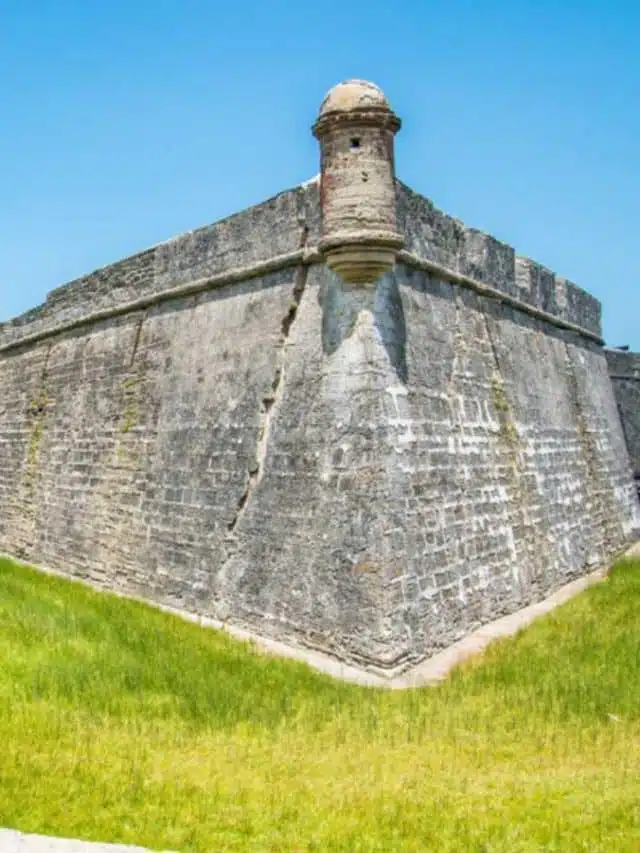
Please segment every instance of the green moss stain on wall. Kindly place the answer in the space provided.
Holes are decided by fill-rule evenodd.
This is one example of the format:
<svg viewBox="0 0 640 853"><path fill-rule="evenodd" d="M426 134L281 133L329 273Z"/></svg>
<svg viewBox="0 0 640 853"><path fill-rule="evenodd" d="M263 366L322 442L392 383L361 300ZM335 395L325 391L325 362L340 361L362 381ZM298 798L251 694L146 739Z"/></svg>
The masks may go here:
<svg viewBox="0 0 640 853"><path fill-rule="evenodd" d="M518 468L518 451L520 447L520 440L518 432L512 417L508 401L507 400L504 388L504 381L500 373L496 368L491 377L491 388L492 402L498 417L500 428L500 435L505 444L509 449L511 460L514 467Z"/></svg>
<svg viewBox="0 0 640 853"><path fill-rule="evenodd" d="M27 421L29 425L29 432L23 478L23 484L27 493L23 496L23 508L33 512L33 499L38 476L38 458L42 441L45 431L49 408L53 405L54 400L49 397L46 387L46 361L48 361L48 352L47 354L41 380L41 386L37 393L30 401L27 408Z"/></svg>
<svg viewBox="0 0 640 853"><path fill-rule="evenodd" d="M137 427L141 426L144 420L145 385L147 378L147 372L145 360L138 352L143 328L144 314L138 318L135 328L133 345L128 369L120 384L121 396L121 412L117 426L114 453L117 466L137 468L140 463L140 455L137 450Z"/></svg>

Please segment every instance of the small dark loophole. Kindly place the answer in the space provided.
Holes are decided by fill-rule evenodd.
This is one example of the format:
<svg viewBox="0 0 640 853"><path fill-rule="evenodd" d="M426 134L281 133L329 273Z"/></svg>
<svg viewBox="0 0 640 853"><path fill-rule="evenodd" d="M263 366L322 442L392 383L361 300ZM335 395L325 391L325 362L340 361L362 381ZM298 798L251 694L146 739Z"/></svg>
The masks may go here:
<svg viewBox="0 0 640 853"><path fill-rule="evenodd" d="M363 171L362 174L362 180L363 182L367 182L368 180L368 173L365 171Z"/></svg>
<svg viewBox="0 0 640 853"><path fill-rule="evenodd" d="M356 149L360 148L360 138L351 138L350 143L350 145L352 149Z"/></svg>

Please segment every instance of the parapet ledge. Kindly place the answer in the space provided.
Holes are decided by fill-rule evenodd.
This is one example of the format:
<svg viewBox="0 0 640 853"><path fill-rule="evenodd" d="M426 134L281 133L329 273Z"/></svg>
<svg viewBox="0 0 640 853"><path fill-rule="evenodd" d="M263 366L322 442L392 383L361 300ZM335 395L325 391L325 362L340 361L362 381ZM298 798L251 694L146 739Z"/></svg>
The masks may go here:
<svg viewBox="0 0 640 853"><path fill-rule="evenodd" d="M605 347L605 352L609 369L610 375L612 379L624 379L640 381L640 352L636 352L610 347Z"/></svg>
<svg viewBox="0 0 640 853"><path fill-rule="evenodd" d="M106 312L133 305L136 301L196 282L293 256L300 251L300 237L303 226L308 229L303 263L321 260L313 251L320 239L320 208L319 175L266 201L207 226L175 237L51 291L42 305L0 325L0 349L18 346L23 339L30 340ZM404 256L410 255L505 294L521 306L529 306L572 326L586 330L593 338L601 339L601 306L598 300L571 282L531 259L517 255L512 247L477 229L471 228L440 210L428 199L396 179L398 229L405 239Z"/></svg>
<svg viewBox="0 0 640 853"><path fill-rule="evenodd" d="M429 200L400 181L396 181L398 206L399 231L405 235L405 251L487 285L525 304L586 330L599 338L602 334L600 301L565 278L556 274L546 267L528 258L516 254L514 248L477 229L466 226L463 222L442 212Z"/></svg>
<svg viewBox="0 0 640 853"><path fill-rule="evenodd" d="M309 228L308 245L316 245L319 239L319 208L316 178L205 227L184 233L52 290L43 304L15 318L0 324L0 348L18 345L22 340L45 334L103 312L108 312L195 281L224 275L229 272L258 266L279 257L290 255L300 250L300 237L303 227Z"/></svg>

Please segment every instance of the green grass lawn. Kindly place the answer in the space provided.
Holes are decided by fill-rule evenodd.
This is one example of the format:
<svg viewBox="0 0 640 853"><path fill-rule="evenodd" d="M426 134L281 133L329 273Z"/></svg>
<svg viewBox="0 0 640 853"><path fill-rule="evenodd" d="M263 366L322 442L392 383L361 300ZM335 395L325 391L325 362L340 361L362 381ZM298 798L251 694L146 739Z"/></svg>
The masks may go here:
<svg viewBox="0 0 640 853"><path fill-rule="evenodd" d="M640 561L619 563L609 578L513 638L493 645L482 657L460 668L440 687L393 693L338 683L299 664L256 654L249 646L140 604L107 595L0 560L0 825L32 832L185 851L412 851L507 853L574 851L613 853L640 850Z"/></svg>

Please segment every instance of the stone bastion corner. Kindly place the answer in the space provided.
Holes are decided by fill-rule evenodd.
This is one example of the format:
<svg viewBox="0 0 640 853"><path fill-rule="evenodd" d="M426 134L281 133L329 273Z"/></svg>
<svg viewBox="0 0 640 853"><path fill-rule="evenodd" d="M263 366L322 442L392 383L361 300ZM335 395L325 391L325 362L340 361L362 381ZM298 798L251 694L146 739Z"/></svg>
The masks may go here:
<svg viewBox="0 0 640 853"><path fill-rule="evenodd" d="M331 658L384 679L407 671L490 622L525 608L608 562L640 533L640 511L634 484L638 403L634 359L603 349L600 302L573 283L441 211L396 177L394 139L402 124L380 89L367 81L348 80L328 92L312 129L320 148L320 176L226 219L167 241L52 291L43 305L0 325L0 550L80 579Z"/></svg>

